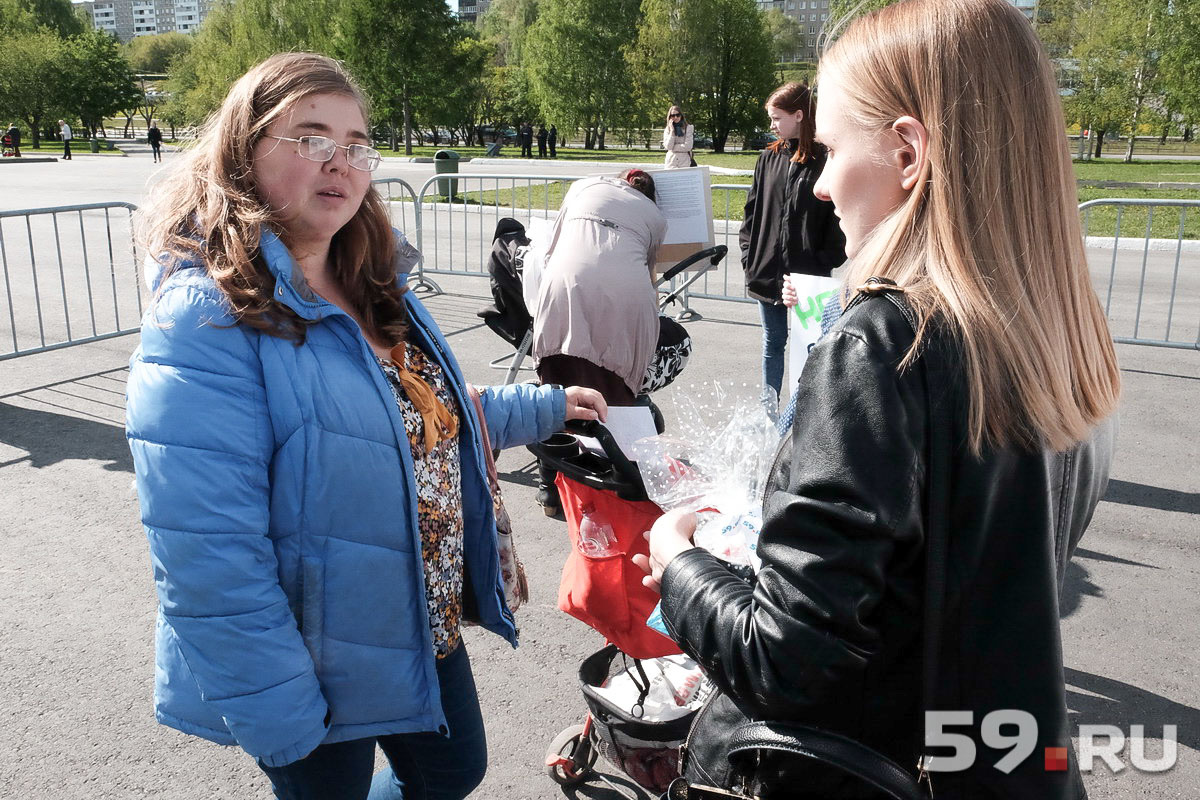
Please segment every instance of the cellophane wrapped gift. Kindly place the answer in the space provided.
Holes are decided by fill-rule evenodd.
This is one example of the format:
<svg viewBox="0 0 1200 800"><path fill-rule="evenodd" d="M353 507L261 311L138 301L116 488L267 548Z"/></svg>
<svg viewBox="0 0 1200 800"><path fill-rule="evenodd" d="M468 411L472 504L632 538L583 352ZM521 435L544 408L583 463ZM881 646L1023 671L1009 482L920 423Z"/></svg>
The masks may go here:
<svg viewBox="0 0 1200 800"><path fill-rule="evenodd" d="M711 382L676 393L675 414L676 423L672 431L634 443L633 450L649 499L665 510L683 509L696 512L699 518L694 543L730 563L758 569L760 563L755 553L761 522L762 493L781 439L763 401L748 388Z"/></svg>

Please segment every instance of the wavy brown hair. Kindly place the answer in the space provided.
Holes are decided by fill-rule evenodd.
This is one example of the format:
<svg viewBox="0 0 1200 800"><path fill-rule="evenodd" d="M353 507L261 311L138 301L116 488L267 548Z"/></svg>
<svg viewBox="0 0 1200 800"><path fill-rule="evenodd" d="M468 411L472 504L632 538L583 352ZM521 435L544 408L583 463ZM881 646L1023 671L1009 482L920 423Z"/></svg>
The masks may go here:
<svg viewBox="0 0 1200 800"><path fill-rule="evenodd" d="M797 149L791 158L791 162L804 163L814 156L819 145L815 141L815 106L809 87L799 82L788 82L777 88L766 101L764 107L774 107L792 115L800 110L804 113L800 123ZM773 152L778 152L788 145L783 139L779 139L767 146Z"/></svg>
<svg viewBox="0 0 1200 800"><path fill-rule="evenodd" d="M943 320L955 335L962 352L969 393L968 441L976 454L986 445L1044 447L1059 451L1085 439L1096 424L1113 413L1119 400L1120 374L1107 321L1091 284L1077 206L1077 194L1054 69L1026 17L1006 0L906 0L857 19L821 60L820 75L838 81L847 100L846 115L870 134L888 130L901 115L917 117L929 132L928 155L917 185L904 202L869 235L851 262L845 281L855 287L872 275L890 278L903 287L922 324L905 364L916 358L931 320Z"/></svg>
<svg viewBox="0 0 1200 800"><path fill-rule="evenodd" d="M339 62L315 53L283 53L264 60L236 82L219 109L207 121L195 146L187 153L177 169L158 185L142 221L141 240L149 253L157 253L166 273L200 261L226 299L237 322L272 335L303 342L308 321L274 298L275 280L258 250L263 227L276 231L285 244L289 243L287 226L257 194L252 168L255 148L273 122L305 97L315 94L337 94L353 98L368 118L367 102L360 88ZM385 204L372 185L354 217L333 237L330 250L334 276L370 336L393 345L403 340L406 330L405 285L397 286L394 259L396 247Z"/></svg>

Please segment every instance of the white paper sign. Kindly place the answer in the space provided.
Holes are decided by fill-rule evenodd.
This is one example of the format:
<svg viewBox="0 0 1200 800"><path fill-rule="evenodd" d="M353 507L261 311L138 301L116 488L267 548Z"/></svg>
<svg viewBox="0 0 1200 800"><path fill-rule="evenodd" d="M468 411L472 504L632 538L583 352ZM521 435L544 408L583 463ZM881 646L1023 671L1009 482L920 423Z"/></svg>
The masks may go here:
<svg viewBox="0 0 1200 800"><path fill-rule="evenodd" d="M789 320L789 378L787 386L794 388L798 380L811 348L820 337L823 309L830 297L834 296L841 285L840 279L794 273L787 276L799 299L797 304L790 309Z"/></svg>
<svg viewBox="0 0 1200 800"><path fill-rule="evenodd" d="M610 432L621 451L631 460L635 460L632 445L640 439L657 436L657 432L650 408L643 406L621 407L611 406L608 409L607 420L603 424ZM576 436L582 446L590 451L601 455L605 455L597 440L590 437Z"/></svg>
<svg viewBox="0 0 1200 800"><path fill-rule="evenodd" d="M712 218L709 174L707 168L686 168L675 170L658 170L650 172L655 182L656 203L666 218L668 226L663 244L704 243L712 240Z"/></svg>

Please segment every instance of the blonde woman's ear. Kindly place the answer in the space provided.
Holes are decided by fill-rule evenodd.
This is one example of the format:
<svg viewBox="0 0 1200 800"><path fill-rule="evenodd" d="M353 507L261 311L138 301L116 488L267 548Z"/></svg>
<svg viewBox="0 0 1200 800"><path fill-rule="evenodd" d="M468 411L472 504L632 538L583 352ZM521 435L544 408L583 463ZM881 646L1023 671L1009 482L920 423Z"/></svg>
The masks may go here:
<svg viewBox="0 0 1200 800"><path fill-rule="evenodd" d="M925 169L928 158L929 138L928 132L924 124L912 116L904 116L897 119L892 125L892 129L901 140L901 146L893 153L900 173L901 187L906 191L910 191L916 187Z"/></svg>

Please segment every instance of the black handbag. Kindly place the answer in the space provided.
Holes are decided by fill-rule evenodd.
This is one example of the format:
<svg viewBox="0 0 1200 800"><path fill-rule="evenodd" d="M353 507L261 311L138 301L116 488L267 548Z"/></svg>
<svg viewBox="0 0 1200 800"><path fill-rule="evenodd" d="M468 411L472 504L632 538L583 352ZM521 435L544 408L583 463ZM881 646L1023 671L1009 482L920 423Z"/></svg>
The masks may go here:
<svg viewBox="0 0 1200 800"><path fill-rule="evenodd" d="M737 788L733 790L687 783L686 778L679 778L670 786L664 800L757 800L754 773L761 753L767 751L832 767L897 800L931 800L932 790L922 764L918 764L919 777L871 748L839 734L796 723L751 721L735 729L726 751ZM928 401L926 421L930 444L928 495L929 520L925 553L926 569L923 648L923 708L930 708L937 683L937 659L941 638L941 623L944 598L948 508L948 492L945 482L948 475L949 429L934 424L937 396L932 389L946 383L931 378L931 354L927 350L920 361ZM891 280L872 277L861 287L847 310L868 295L882 294L898 308L916 333L917 324L911 309L896 295L902 292Z"/></svg>

